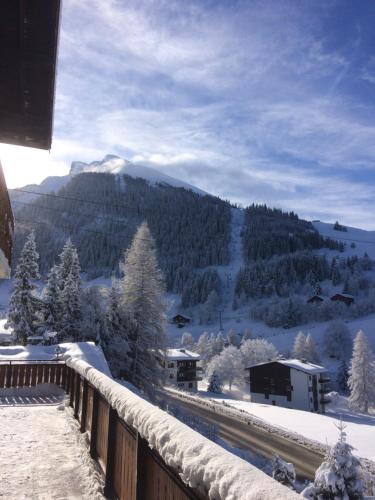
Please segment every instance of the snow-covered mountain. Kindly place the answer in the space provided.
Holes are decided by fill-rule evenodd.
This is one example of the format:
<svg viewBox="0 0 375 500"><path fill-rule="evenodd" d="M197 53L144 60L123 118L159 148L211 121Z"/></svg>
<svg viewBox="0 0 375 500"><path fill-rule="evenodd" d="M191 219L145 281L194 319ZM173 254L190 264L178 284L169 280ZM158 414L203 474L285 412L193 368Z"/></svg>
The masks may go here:
<svg viewBox="0 0 375 500"><path fill-rule="evenodd" d="M193 191L194 192L201 195L209 194L190 184L165 174L155 169L130 162L117 156L108 154L100 161L96 161L89 163L78 161L72 162L69 174L64 176L52 176L45 179L39 184L33 184L22 187L20 190L15 189L10 191L11 198L14 210L17 211L26 203L33 201L39 197L33 193L48 194L54 192L58 192L61 188L65 187L72 178L79 174L86 173L108 173L116 175L127 175L133 178L140 178L145 180L151 185L161 184Z"/></svg>
<svg viewBox="0 0 375 500"><path fill-rule="evenodd" d="M313 225L315 228L322 236L331 238L336 240L341 241L345 244L345 254L363 256L364 252L368 254L370 258L375 259L375 231L370 231L353 227L345 226L346 231L339 231L334 229L334 224L317 221L313 221Z"/></svg>
<svg viewBox="0 0 375 500"><path fill-rule="evenodd" d="M71 164L70 177L83 173L94 172L99 173L124 174L136 178L141 178L153 185L158 184L164 184L169 186L191 190L202 195L208 194L194 186L170 176L150 167L138 165L114 155L106 155L102 161L95 161L88 164L83 162L76 161Z"/></svg>

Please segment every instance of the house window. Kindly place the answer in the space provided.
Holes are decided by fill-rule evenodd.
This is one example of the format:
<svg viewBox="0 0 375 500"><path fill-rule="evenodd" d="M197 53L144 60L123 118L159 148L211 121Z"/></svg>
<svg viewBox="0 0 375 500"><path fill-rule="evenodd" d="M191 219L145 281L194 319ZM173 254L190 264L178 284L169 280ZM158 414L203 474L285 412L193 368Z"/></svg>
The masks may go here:
<svg viewBox="0 0 375 500"><path fill-rule="evenodd" d="M170 380L171 379L175 378L174 377L172 373L169 375Z"/></svg>
<svg viewBox="0 0 375 500"><path fill-rule="evenodd" d="M193 388L193 383L190 382L189 384L189 388Z"/></svg>
<svg viewBox="0 0 375 500"><path fill-rule="evenodd" d="M272 405L276 406L276 401L274 400L272 400Z"/></svg>
<svg viewBox="0 0 375 500"><path fill-rule="evenodd" d="M313 400L312 397L310 397L310 401L312 404Z"/></svg>
<svg viewBox="0 0 375 500"><path fill-rule="evenodd" d="M168 363L168 368L174 368L174 363Z"/></svg>
<svg viewBox="0 0 375 500"><path fill-rule="evenodd" d="M287 401L291 401L291 395L289 392L287 395Z"/></svg>
<svg viewBox="0 0 375 500"><path fill-rule="evenodd" d="M267 392L264 397L266 398L264 399L269 399L269 395Z"/></svg>
<svg viewBox="0 0 375 500"><path fill-rule="evenodd" d="M178 386L179 388L183 388L184 386L184 384L183 383L179 383Z"/></svg>

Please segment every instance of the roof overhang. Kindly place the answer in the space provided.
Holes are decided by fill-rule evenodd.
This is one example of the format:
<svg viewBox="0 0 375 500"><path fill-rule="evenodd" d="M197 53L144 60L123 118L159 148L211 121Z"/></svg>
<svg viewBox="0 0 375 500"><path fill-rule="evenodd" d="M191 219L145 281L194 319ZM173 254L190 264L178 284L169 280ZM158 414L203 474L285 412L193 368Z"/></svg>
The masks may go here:
<svg viewBox="0 0 375 500"><path fill-rule="evenodd" d="M0 5L0 142L43 149L50 149L52 140L53 108L54 104L56 66L60 11L60 0L1 0Z"/></svg>

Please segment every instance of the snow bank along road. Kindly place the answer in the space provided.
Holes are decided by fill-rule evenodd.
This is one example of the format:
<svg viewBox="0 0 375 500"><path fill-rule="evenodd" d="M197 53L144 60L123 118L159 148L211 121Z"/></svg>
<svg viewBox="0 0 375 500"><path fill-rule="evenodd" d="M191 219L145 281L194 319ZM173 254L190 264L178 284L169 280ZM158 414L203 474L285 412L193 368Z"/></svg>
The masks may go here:
<svg viewBox="0 0 375 500"><path fill-rule="evenodd" d="M62 411L64 407L57 404L48 404L36 405L30 404L11 406L6 404L10 399L0 398L0 446L0 497L8 499L30 499L34 500L73 499L81 500L103 498L97 491L99 486L95 478L95 473L90 467L85 449L79 445L74 431L71 427L74 422L69 413ZM25 398L25 402L29 403L34 398Z"/></svg>
<svg viewBox="0 0 375 500"><path fill-rule="evenodd" d="M192 401L183 400L170 392L163 393L163 397L191 413L200 417L206 421L217 426L218 432L218 436L235 448L246 450L259 454L267 458L272 458L275 453L284 459L294 464L297 475L300 479L306 479L313 480L316 470L320 465L323 460L323 455L316 452L274 433L270 433L253 425L249 425L232 417L216 412L209 407L204 407Z"/></svg>

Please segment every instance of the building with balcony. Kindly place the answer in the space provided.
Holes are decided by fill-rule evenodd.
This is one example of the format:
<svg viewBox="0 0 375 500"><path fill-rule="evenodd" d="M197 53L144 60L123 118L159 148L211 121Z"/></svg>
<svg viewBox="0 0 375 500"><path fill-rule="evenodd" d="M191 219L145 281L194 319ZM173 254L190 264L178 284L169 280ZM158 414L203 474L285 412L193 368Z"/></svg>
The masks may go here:
<svg viewBox="0 0 375 500"><path fill-rule="evenodd" d="M301 360L294 359L278 360L252 366L246 369L249 373L250 390L251 402L267 404L308 411L324 413L326 404L330 402L326 395L330 390L328 386L329 380L324 367Z"/></svg>
<svg viewBox="0 0 375 500"><path fill-rule="evenodd" d="M197 364L200 360L199 354L183 349L168 349L163 357L161 362L166 372L166 380L168 384L173 385L181 389L196 391L198 388L198 381L203 379L198 375L203 369Z"/></svg>

